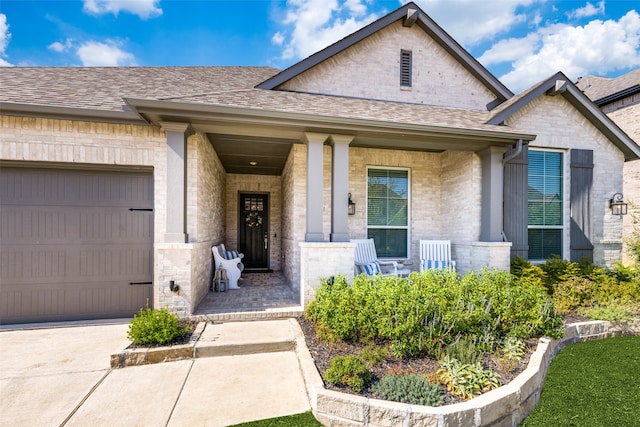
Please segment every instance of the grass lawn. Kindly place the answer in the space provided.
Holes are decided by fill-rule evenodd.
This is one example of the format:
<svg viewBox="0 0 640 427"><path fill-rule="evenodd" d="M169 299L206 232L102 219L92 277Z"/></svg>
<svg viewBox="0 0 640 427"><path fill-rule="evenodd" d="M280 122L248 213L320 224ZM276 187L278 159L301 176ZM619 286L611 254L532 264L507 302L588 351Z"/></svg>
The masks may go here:
<svg viewBox="0 0 640 427"><path fill-rule="evenodd" d="M521 425L526 427L549 426L578 426L582 427L599 426L640 426L640 337L616 337L579 343L563 349L553 360L546 377L539 404Z"/></svg>
<svg viewBox="0 0 640 427"><path fill-rule="evenodd" d="M275 418L239 424L231 427L314 427L323 426L314 417L310 411L305 413L282 417Z"/></svg>

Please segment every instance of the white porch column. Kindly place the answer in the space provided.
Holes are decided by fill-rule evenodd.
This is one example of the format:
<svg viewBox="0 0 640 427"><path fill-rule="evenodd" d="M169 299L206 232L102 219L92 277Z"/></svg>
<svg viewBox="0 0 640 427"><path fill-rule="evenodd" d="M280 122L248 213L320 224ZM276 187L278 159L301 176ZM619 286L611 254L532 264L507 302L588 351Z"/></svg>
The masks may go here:
<svg viewBox="0 0 640 427"><path fill-rule="evenodd" d="M324 237L322 220L323 208L323 145L330 135L315 133L304 133L303 137L303 141L307 146L307 195L306 227L305 242L320 242L324 241Z"/></svg>
<svg viewBox="0 0 640 427"><path fill-rule="evenodd" d="M167 209L165 243L184 243L188 242L188 236L186 232L186 198L187 176L186 172L187 164L187 137L190 132L190 124L186 123L161 122L162 129L166 132L167 138L167 173L166 177L167 195Z"/></svg>
<svg viewBox="0 0 640 427"><path fill-rule="evenodd" d="M330 239L333 242L349 242L348 221L349 163L349 145L355 136L337 135L331 135L332 155L332 210L331 214L332 222L332 229Z"/></svg>
<svg viewBox="0 0 640 427"><path fill-rule="evenodd" d="M481 224L480 241L485 242L502 242L503 220L503 165L502 160L507 148L491 146L477 153L481 157L482 171L482 190L481 213Z"/></svg>

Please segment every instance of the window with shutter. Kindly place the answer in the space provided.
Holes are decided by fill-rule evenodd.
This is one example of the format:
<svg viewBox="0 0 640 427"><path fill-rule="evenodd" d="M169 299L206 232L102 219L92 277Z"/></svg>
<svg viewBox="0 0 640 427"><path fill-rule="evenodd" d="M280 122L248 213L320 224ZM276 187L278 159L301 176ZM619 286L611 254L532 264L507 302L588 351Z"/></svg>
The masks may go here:
<svg viewBox="0 0 640 427"><path fill-rule="evenodd" d="M403 87L412 87L412 52L408 50L401 50L400 65L400 85Z"/></svg>
<svg viewBox="0 0 640 427"><path fill-rule="evenodd" d="M562 239L564 226L563 215L563 154L559 152L534 150L529 150L528 175L528 243L529 247L528 260L545 260L555 255L562 256L563 243Z"/></svg>

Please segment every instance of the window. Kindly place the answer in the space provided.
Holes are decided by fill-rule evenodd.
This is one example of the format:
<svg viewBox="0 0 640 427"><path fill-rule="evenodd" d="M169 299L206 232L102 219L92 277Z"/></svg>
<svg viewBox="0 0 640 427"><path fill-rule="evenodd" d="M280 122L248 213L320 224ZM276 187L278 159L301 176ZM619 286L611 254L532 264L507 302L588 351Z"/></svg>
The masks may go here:
<svg viewBox="0 0 640 427"><path fill-rule="evenodd" d="M529 260L545 260L555 255L562 256L563 216L563 154L559 152L547 151L529 150L528 177L528 232L529 250L528 254Z"/></svg>
<svg viewBox="0 0 640 427"><path fill-rule="evenodd" d="M401 50L400 63L400 87L412 87L412 52L407 50Z"/></svg>
<svg viewBox="0 0 640 427"><path fill-rule="evenodd" d="M367 173L367 236L374 239L378 257L383 258L408 258L409 210L409 172L405 169L392 169L368 168Z"/></svg>

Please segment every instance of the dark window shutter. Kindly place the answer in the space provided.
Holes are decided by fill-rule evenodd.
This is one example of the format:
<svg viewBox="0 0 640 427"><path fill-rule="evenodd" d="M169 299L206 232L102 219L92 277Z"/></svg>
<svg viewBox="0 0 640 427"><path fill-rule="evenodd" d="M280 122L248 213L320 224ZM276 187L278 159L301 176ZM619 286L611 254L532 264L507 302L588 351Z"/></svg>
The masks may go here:
<svg viewBox="0 0 640 427"><path fill-rule="evenodd" d="M593 261L592 226L592 210L591 193L593 182L593 150L588 150L572 149L570 158L571 162L570 207L571 224L570 231L570 257L571 261L581 261L585 256L591 261Z"/></svg>
<svg viewBox="0 0 640 427"><path fill-rule="evenodd" d="M511 260L518 256L528 260L528 210L527 206L528 198L528 146L524 145L519 155L512 159L504 165L504 204L503 209L504 233L508 241L512 242L511 253ZM506 156L511 155L508 152Z"/></svg>
<svg viewBox="0 0 640 427"><path fill-rule="evenodd" d="M400 67L400 85L404 87L412 87L412 52L407 50L401 50Z"/></svg>

